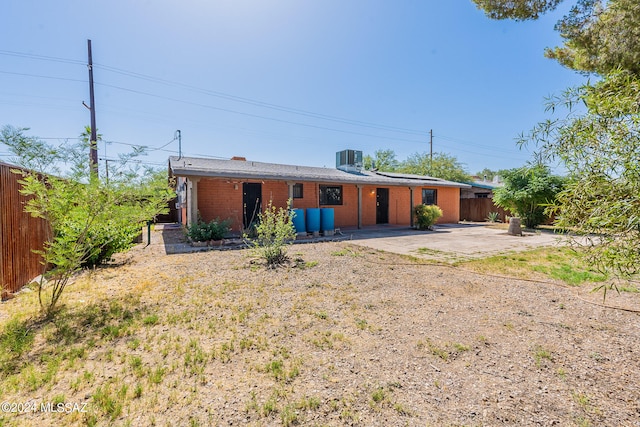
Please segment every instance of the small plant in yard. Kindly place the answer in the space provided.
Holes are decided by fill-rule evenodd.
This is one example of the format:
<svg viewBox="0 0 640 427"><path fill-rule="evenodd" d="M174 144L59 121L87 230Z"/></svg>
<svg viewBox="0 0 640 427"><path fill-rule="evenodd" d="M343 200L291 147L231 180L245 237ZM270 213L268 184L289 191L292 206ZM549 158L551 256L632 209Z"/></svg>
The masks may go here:
<svg viewBox="0 0 640 427"><path fill-rule="evenodd" d="M538 345L534 348L534 357L536 365L536 366L541 367L542 363L544 359L551 361L552 360L552 356L551 352L545 349L542 346Z"/></svg>
<svg viewBox="0 0 640 427"><path fill-rule="evenodd" d="M19 358L26 352L30 350L33 344L34 338L34 333L22 322L14 318L6 324L0 336L0 372L10 373L17 368Z"/></svg>
<svg viewBox="0 0 640 427"><path fill-rule="evenodd" d="M386 393L382 387L378 387L372 394L372 398L373 402L378 403L382 402L386 397Z"/></svg>
<svg viewBox="0 0 640 427"><path fill-rule="evenodd" d="M289 211L289 202L286 208L278 208L270 201L265 211L258 215L259 222L255 227L255 238L250 238L246 233L244 237L255 249L260 257L265 259L268 267L274 267L284 264L288 259L286 248L294 239L296 234L291 215Z"/></svg>
<svg viewBox="0 0 640 427"><path fill-rule="evenodd" d="M198 242L214 240L220 240L224 238L230 230L231 223L231 219L221 220L217 218L207 223L200 218L199 218L197 222L190 224L187 230L187 236L193 241Z"/></svg>
<svg viewBox="0 0 640 427"><path fill-rule="evenodd" d="M499 215L499 213L494 211L488 213L487 221L493 223L500 222Z"/></svg>
<svg viewBox="0 0 640 427"><path fill-rule="evenodd" d="M443 214L442 210L436 205L427 205L421 204L414 207L414 214L416 218L417 222L417 228L420 230L431 230L433 225L436 223L437 219L441 217Z"/></svg>

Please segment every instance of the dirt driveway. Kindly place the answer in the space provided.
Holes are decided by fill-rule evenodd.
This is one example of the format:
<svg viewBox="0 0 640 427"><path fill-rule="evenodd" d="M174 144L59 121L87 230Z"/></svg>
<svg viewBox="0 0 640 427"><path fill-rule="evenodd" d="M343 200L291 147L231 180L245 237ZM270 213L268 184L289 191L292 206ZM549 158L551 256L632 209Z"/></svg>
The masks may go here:
<svg viewBox="0 0 640 427"><path fill-rule="evenodd" d="M478 223L467 223L463 224L445 224L436 226L434 231L422 231L395 229L380 229L354 233L351 239L356 244L376 249L394 253L444 261L458 261L484 257L501 253L528 250L543 246L566 244L567 238L548 231L544 231L533 233L524 231L523 236L512 236L507 234L507 230L498 226Z"/></svg>

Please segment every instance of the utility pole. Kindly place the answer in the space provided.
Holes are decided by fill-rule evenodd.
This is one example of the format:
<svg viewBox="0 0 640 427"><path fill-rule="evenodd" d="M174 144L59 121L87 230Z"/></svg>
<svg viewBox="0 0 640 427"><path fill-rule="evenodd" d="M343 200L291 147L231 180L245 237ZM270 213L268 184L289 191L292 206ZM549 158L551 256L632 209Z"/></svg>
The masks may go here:
<svg viewBox="0 0 640 427"><path fill-rule="evenodd" d="M176 135L174 138L178 137L177 138L179 142L179 159L183 158L182 157L181 144L181 131L179 130L176 131Z"/></svg>
<svg viewBox="0 0 640 427"><path fill-rule="evenodd" d="M91 41L89 38L88 43L88 66L89 74L90 104L89 108L91 117L90 154L90 169L92 178L98 178L98 163L97 140L96 118L95 113L94 87L93 74L92 51Z"/></svg>
<svg viewBox="0 0 640 427"><path fill-rule="evenodd" d="M430 157L429 172L431 175L432 171L433 153L433 131L431 128L430 133Z"/></svg>

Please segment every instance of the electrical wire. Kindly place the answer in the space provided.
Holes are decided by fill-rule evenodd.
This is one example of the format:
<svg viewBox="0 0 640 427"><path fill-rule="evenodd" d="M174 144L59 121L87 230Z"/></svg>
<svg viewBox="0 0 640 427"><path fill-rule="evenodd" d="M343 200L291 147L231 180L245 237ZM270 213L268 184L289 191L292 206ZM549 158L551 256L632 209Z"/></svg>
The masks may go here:
<svg viewBox="0 0 640 427"><path fill-rule="evenodd" d="M42 60L54 62L65 63L73 64L86 65L83 61L79 60L63 58L48 56L40 55L11 51L4 50L0 50L0 55L19 57L29 59Z"/></svg>
<svg viewBox="0 0 640 427"><path fill-rule="evenodd" d="M369 134L341 129L333 128L281 119L250 113L199 103L179 99L150 93L138 90L125 88L120 86L113 85L95 82L96 85L102 86L152 97L204 108L257 118L283 123L306 127L356 135L389 140L424 144L424 141L413 140Z"/></svg>
<svg viewBox="0 0 640 427"><path fill-rule="evenodd" d="M222 92L205 89L186 84L128 71L105 65L98 64L94 64L94 66L107 71L156 83L185 88L199 93L247 104L305 116L347 124L389 131L425 136L427 131L411 129L388 125L379 124L363 121L339 117L270 103L253 99L229 94Z"/></svg>
<svg viewBox="0 0 640 427"><path fill-rule="evenodd" d="M417 130L350 119L270 103L217 91L210 90L191 85L151 76L114 67L103 64L94 64L95 67L114 73L159 84L184 88L199 93L246 104L313 118L386 131L425 136L425 131ZM427 143L426 141L371 134L293 121L204 104L160 95L110 84L96 82L95 84L119 90L199 107L294 125L373 138L421 144ZM491 154L457 148L458 151L488 157L499 157L513 160L514 156L496 154L494 147L435 133L434 137L444 140L466 145L471 145L482 150L490 150ZM87 65L82 61L78 60L4 50L0 50L0 55L19 57L30 59L48 61L78 65ZM5 71L0 70L0 73L30 77L85 83L85 80ZM175 138L161 147L150 147L142 145L131 145L143 147L151 151L160 150L175 140Z"/></svg>
<svg viewBox="0 0 640 427"><path fill-rule="evenodd" d="M49 79L74 82L79 82L85 84L86 84L86 80L66 78L62 77L58 77L41 75L36 74L24 73L13 72L0 70L0 73L4 74L31 77Z"/></svg>
<svg viewBox="0 0 640 427"><path fill-rule="evenodd" d="M351 119L319 113L309 111L270 103L217 91L206 89L191 85L159 78L110 66L104 64L94 63L94 67L110 72L160 84L188 89L195 92L233 101L261 107L294 114L352 125L365 127L388 131L417 135L426 135L426 131L405 128ZM4 50L0 50L0 54L31 59L73 64L80 65L85 65L84 61L40 55L31 54ZM36 75L15 73L15 74L36 77ZM45 78L50 78L52 77L39 76Z"/></svg>

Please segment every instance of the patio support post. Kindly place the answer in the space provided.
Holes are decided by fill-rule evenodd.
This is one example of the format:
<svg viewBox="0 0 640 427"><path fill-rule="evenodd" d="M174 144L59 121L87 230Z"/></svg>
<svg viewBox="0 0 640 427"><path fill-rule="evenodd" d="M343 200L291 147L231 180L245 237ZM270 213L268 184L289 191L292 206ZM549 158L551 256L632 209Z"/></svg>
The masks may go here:
<svg viewBox="0 0 640 427"><path fill-rule="evenodd" d="M358 223L357 228L360 229L362 228L362 185L356 185L358 194L358 202L357 206L358 214Z"/></svg>
<svg viewBox="0 0 640 427"><path fill-rule="evenodd" d="M294 188L295 182L287 182L288 190L288 194L289 206L291 209L295 206L293 206L294 196Z"/></svg>
<svg viewBox="0 0 640 427"><path fill-rule="evenodd" d="M409 187L410 193L410 225L413 229L414 225L414 219L413 208L415 204L414 201L414 192L419 188L417 187Z"/></svg>
<svg viewBox="0 0 640 427"><path fill-rule="evenodd" d="M188 186L189 194L188 201L191 201L188 204L188 214L187 214L189 221L188 225L197 223L198 219L198 182L201 178L194 178L190 177L188 183L189 181L189 188Z"/></svg>

